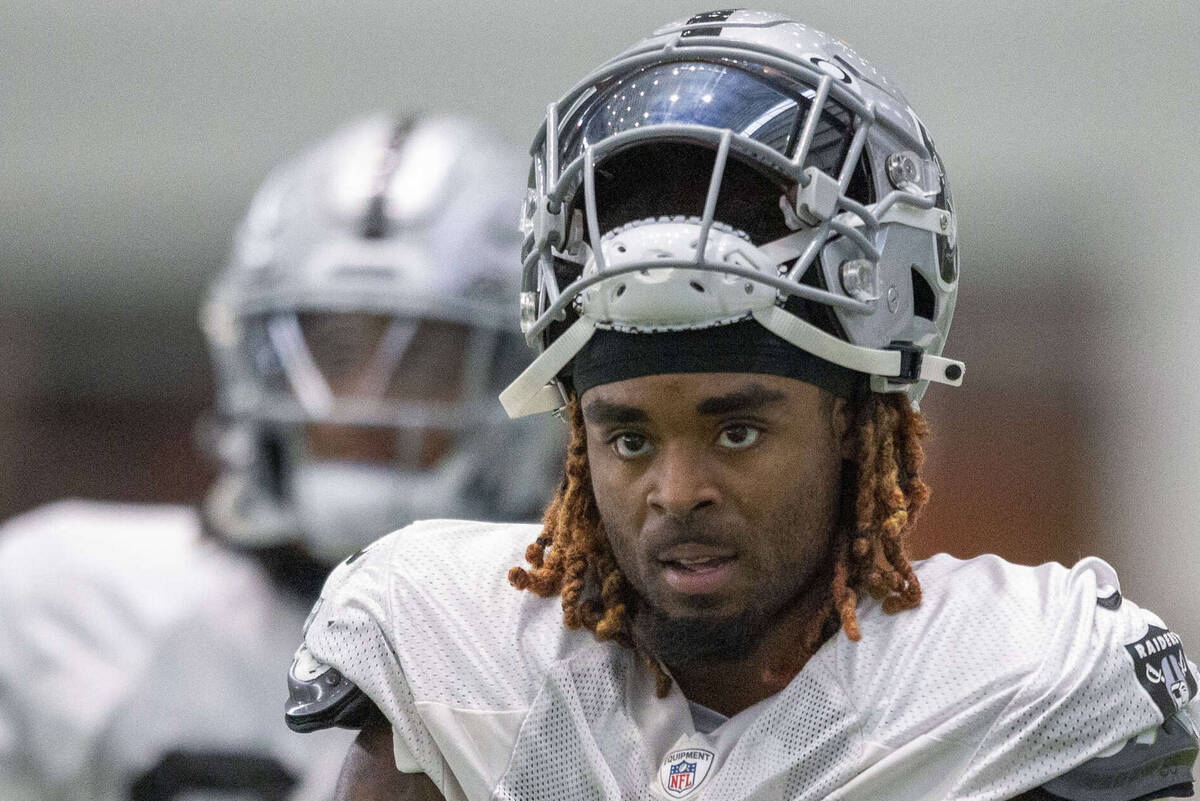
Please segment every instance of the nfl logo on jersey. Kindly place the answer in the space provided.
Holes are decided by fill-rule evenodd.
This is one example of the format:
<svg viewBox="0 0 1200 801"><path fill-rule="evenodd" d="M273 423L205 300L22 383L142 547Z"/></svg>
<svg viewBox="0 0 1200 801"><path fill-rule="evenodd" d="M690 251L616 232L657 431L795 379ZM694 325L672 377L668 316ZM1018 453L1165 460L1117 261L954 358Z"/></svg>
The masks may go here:
<svg viewBox="0 0 1200 801"><path fill-rule="evenodd" d="M713 762L714 754L706 749L684 749L669 753L663 760L660 767L660 782L664 791L672 798L683 798L699 787L706 777Z"/></svg>
<svg viewBox="0 0 1200 801"><path fill-rule="evenodd" d="M670 791L682 792L691 789L695 777L696 767L696 763L692 762L683 761L671 766L667 789Z"/></svg>

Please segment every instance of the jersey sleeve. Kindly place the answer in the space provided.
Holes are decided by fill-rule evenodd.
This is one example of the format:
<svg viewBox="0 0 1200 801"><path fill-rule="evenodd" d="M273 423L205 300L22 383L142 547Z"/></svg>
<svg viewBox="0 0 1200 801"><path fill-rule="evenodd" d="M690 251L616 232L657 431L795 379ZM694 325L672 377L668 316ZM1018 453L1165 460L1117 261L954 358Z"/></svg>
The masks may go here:
<svg viewBox="0 0 1200 801"><path fill-rule="evenodd" d="M1103 561L1089 557L1070 570L1055 570L1043 589L1046 614L1050 622L1040 640L1029 644L1039 649L1032 671L987 731L949 798L998 801L1044 784L1047 791L1073 801L1133 801L1156 791L1169 798L1172 784L1190 784L1190 775L1171 774L1155 787L1133 781L1122 770L1135 764L1140 771L1155 763L1174 765L1195 756L1194 736L1185 708L1196 696L1196 670L1185 658L1180 641L1156 616L1121 597L1115 572ZM1105 793L1077 793L1083 785L1106 784Z"/></svg>
<svg viewBox="0 0 1200 801"><path fill-rule="evenodd" d="M349 698L344 707L329 714L343 713L354 705L353 696L359 691L386 717L392 727L397 768L403 772L424 772L440 786L444 780L444 763L435 742L420 717L391 636L392 618L390 559L400 531L381 539L343 562L331 574L305 625L304 641L290 674L320 678L332 697ZM327 725L355 725L354 712ZM298 729L291 718L288 723Z"/></svg>

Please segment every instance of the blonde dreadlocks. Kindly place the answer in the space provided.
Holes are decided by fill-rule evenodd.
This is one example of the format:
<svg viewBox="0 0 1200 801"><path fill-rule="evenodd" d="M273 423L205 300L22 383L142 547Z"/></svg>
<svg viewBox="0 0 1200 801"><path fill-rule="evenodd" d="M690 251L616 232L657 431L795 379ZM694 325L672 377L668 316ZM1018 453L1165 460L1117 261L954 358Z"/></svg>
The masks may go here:
<svg viewBox="0 0 1200 801"><path fill-rule="evenodd" d="M852 641L860 639L855 606L865 592L882 601L883 611L890 614L919 605L922 591L906 552L904 540L929 496L928 486L919 478L924 456L920 441L928 432L928 425L903 394L866 393L856 404L851 432L855 446L855 457L845 465L848 485L843 488L844 512L831 549L833 562L828 598L809 624L799 656L805 660L840 627ZM629 588L606 539L592 490L585 429L580 405L573 398L568 407L571 435L564 478L544 516L542 533L525 551L530 568L513 567L507 576L514 587L547 597L559 594L567 627L590 629L599 640L611 640L637 651L628 614ZM656 672L659 696L667 694L671 681L651 654L640 653Z"/></svg>

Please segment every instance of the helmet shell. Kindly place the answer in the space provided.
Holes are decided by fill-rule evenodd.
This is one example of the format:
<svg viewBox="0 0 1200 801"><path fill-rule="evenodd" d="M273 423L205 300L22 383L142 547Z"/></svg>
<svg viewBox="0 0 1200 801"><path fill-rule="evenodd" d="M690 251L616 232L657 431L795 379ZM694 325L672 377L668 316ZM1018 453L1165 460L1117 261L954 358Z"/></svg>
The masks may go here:
<svg viewBox="0 0 1200 801"><path fill-rule="evenodd" d="M897 85L839 39L776 13L742 9L704 13L670 23L597 69L554 104L534 141L529 193L523 221L526 234L521 318L530 344L544 352L582 311L575 298L621 276L606 277L599 215L588 189L597 169L622 151L659 142L687 142L715 152L714 175L728 159L743 161L791 186L783 196L781 213L793 234L771 242L751 242L750 262L770 261L781 280L732 271L777 289L780 308L795 296L827 307L830 321L818 332L851 347L833 344L812 332L789 339L794 323L748 308L741 310L805 349L820 340L818 355L869 375L875 391L904 391L916 403L931 380L954 385L961 383L964 365L941 357L954 311L959 274L956 220L944 169L929 134ZM717 264L684 265L697 255L680 249L660 269L720 270ZM696 218L694 241L726 219ZM624 328L661 331L664 322L648 318ZM702 327L730 320L688 319L684 327ZM705 208L714 208L721 181L717 178ZM614 321L592 314L596 328L613 327ZM661 281L665 293L689 281ZM680 304L664 297L660 308L678 309Z"/></svg>

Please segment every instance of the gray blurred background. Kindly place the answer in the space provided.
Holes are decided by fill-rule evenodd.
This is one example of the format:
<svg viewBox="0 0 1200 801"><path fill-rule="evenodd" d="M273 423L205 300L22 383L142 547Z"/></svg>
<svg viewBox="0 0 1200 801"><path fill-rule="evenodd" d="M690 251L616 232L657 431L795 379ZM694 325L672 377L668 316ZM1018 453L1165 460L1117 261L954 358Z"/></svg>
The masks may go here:
<svg viewBox="0 0 1200 801"><path fill-rule="evenodd" d="M206 282L220 267L234 226L270 165L349 120L372 110L441 109L475 114L524 146L546 105L594 66L668 19L708 9L693 2L546 3L304 2L45 2L0 4L0 518L62 496L194 502L213 474L192 443L195 421L207 406L212 383L195 315ZM1200 611L1193 600L1200 516L1200 421L1194 232L1200 212L1197 121L1200 8L1195 2L868 2L770 4L844 39L897 80L936 138L952 181L965 260L958 312L948 354L968 362L967 383L960 391L933 388L924 403L936 431L929 448L934 499L921 527L918 551L998 552L1023 562L1101 554L1119 568L1126 594L1160 611L1191 643L1200 642Z"/></svg>

